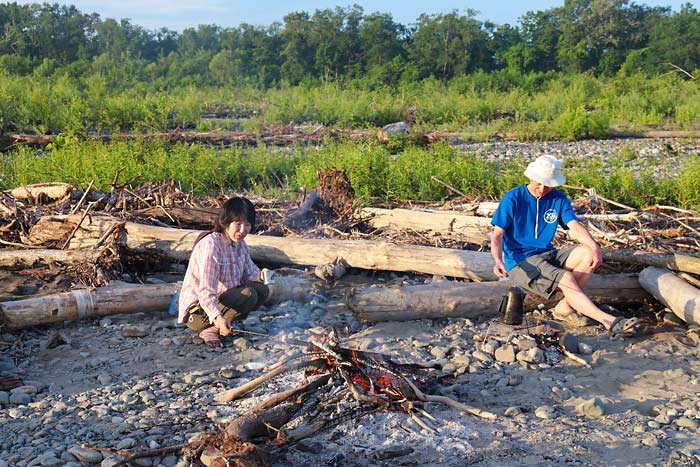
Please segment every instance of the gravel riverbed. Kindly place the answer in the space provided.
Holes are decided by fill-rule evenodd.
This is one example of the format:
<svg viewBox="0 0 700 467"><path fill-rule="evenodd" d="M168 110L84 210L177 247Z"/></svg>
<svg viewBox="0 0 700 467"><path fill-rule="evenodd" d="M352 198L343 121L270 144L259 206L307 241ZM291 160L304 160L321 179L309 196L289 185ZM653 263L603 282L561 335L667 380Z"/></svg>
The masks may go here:
<svg viewBox="0 0 700 467"><path fill-rule="evenodd" d="M566 166L574 165L577 160L595 159L601 161L601 169L606 169L606 162L614 158L620 158L625 161L625 166L634 170L650 169L659 175L676 175L682 163L691 155L700 154L700 140L694 139L684 140L666 138L662 139L632 139L586 140L574 142L559 142L555 141L539 142L500 141L484 143L468 143L461 141L454 141L455 145L466 152L477 154L489 160L504 160L522 157L533 159L543 154L551 154L564 161Z"/></svg>

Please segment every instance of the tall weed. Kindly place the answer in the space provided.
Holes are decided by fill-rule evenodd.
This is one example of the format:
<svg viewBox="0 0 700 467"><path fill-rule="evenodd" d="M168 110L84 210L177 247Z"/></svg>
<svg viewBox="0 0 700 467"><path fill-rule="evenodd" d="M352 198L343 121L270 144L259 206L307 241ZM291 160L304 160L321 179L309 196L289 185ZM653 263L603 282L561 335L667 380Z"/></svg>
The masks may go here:
<svg viewBox="0 0 700 467"><path fill-rule="evenodd" d="M682 166L677 182L677 197L678 205L696 210L700 209L700 154L692 154Z"/></svg>
<svg viewBox="0 0 700 467"><path fill-rule="evenodd" d="M106 144L66 137L46 151L20 147L3 157L0 169L0 186L8 188L24 184L59 180L82 187L94 179L97 190L108 190L116 173L120 172L120 182L140 176L139 181L163 182L174 180L185 190L205 194L219 191L242 190L278 195L304 187L312 188L318 185L318 171L328 167L346 171L357 195L362 198L442 200L464 194L471 197L498 198L510 188L526 182L523 172L528 161L523 157L504 161L487 160L474 154L467 154L448 144L440 144L425 148L409 145L396 154L391 154L386 147L373 142L327 142L317 147L307 146L294 148L260 147L245 149L237 147L219 148L183 143L172 144L162 140L117 141ZM700 206L700 155L692 155L682 167L678 178L657 176L656 166L638 167L636 158L627 150L612 158L568 159L566 171L569 184L593 188L601 195L637 207L656 203L677 204L696 209Z"/></svg>

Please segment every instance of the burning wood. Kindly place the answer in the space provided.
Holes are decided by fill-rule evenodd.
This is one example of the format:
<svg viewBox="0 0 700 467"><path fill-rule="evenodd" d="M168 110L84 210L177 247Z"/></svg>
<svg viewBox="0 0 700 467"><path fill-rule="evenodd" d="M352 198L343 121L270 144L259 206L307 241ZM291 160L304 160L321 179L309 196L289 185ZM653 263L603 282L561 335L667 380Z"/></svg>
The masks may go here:
<svg viewBox="0 0 700 467"><path fill-rule="evenodd" d="M459 410L491 420L496 418L495 414L460 403L447 397L426 394L417 386L425 386L431 379L435 381L438 376L434 371L442 369L438 364L399 363L387 355L341 347L336 330L332 330L323 340L311 339L307 342L296 341L291 343L302 348L301 352L272 366L268 372L245 384L219 394L216 399L221 402L236 400L277 378L296 372L303 372L305 384L271 396L228 425L226 432L244 441L263 436L265 431L268 439L274 438L274 443L279 445L296 442L317 432L373 412L386 410L405 413L421 427L429 431L435 431L431 425L438 421L423 409L423 402L441 402Z"/></svg>

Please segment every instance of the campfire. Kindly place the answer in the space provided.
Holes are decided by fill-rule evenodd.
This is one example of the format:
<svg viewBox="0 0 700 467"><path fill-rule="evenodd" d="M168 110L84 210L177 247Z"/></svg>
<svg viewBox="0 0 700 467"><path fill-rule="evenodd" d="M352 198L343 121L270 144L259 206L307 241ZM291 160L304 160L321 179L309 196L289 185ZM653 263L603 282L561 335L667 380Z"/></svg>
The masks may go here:
<svg viewBox="0 0 700 467"><path fill-rule="evenodd" d="M234 401L273 381L298 372L303 376L303 385L274 394L229 423L221 440L234 440L238 442L265 441L278 446L293 443L345 422L350 422L372 412L383 411L403 412L421 428L431 432L437 431L432 425L439 422L423 408L426 402L439 402L461 411L491 420L496 418L495 414L461 403L448 397L427 394L419 388L438 380L440 364L400 363L388 355L341 347L337 331L333 329L323 338L289 342L300 349L298 353L275 364L266 373L243 385L220 393L216 399L221 402ZM214 449L223 455L228 450L224 442L215 448L208 446L209 456Z"/></svg>

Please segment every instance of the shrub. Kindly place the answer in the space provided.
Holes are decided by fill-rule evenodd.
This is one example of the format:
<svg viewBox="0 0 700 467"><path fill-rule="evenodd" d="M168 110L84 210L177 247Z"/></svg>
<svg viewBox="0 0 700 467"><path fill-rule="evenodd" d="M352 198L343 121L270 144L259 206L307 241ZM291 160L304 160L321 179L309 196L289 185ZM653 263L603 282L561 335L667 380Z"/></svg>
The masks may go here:
<svg viewBox="0 0 700 467"><path fill-rule="evenodd" d="M562 139L570 141L593 138L602 138L608 133L609 125L608 116L600 112L587 111L582 105L567 111L566 111L556 118L552 125L554 130Z"/></svg>

